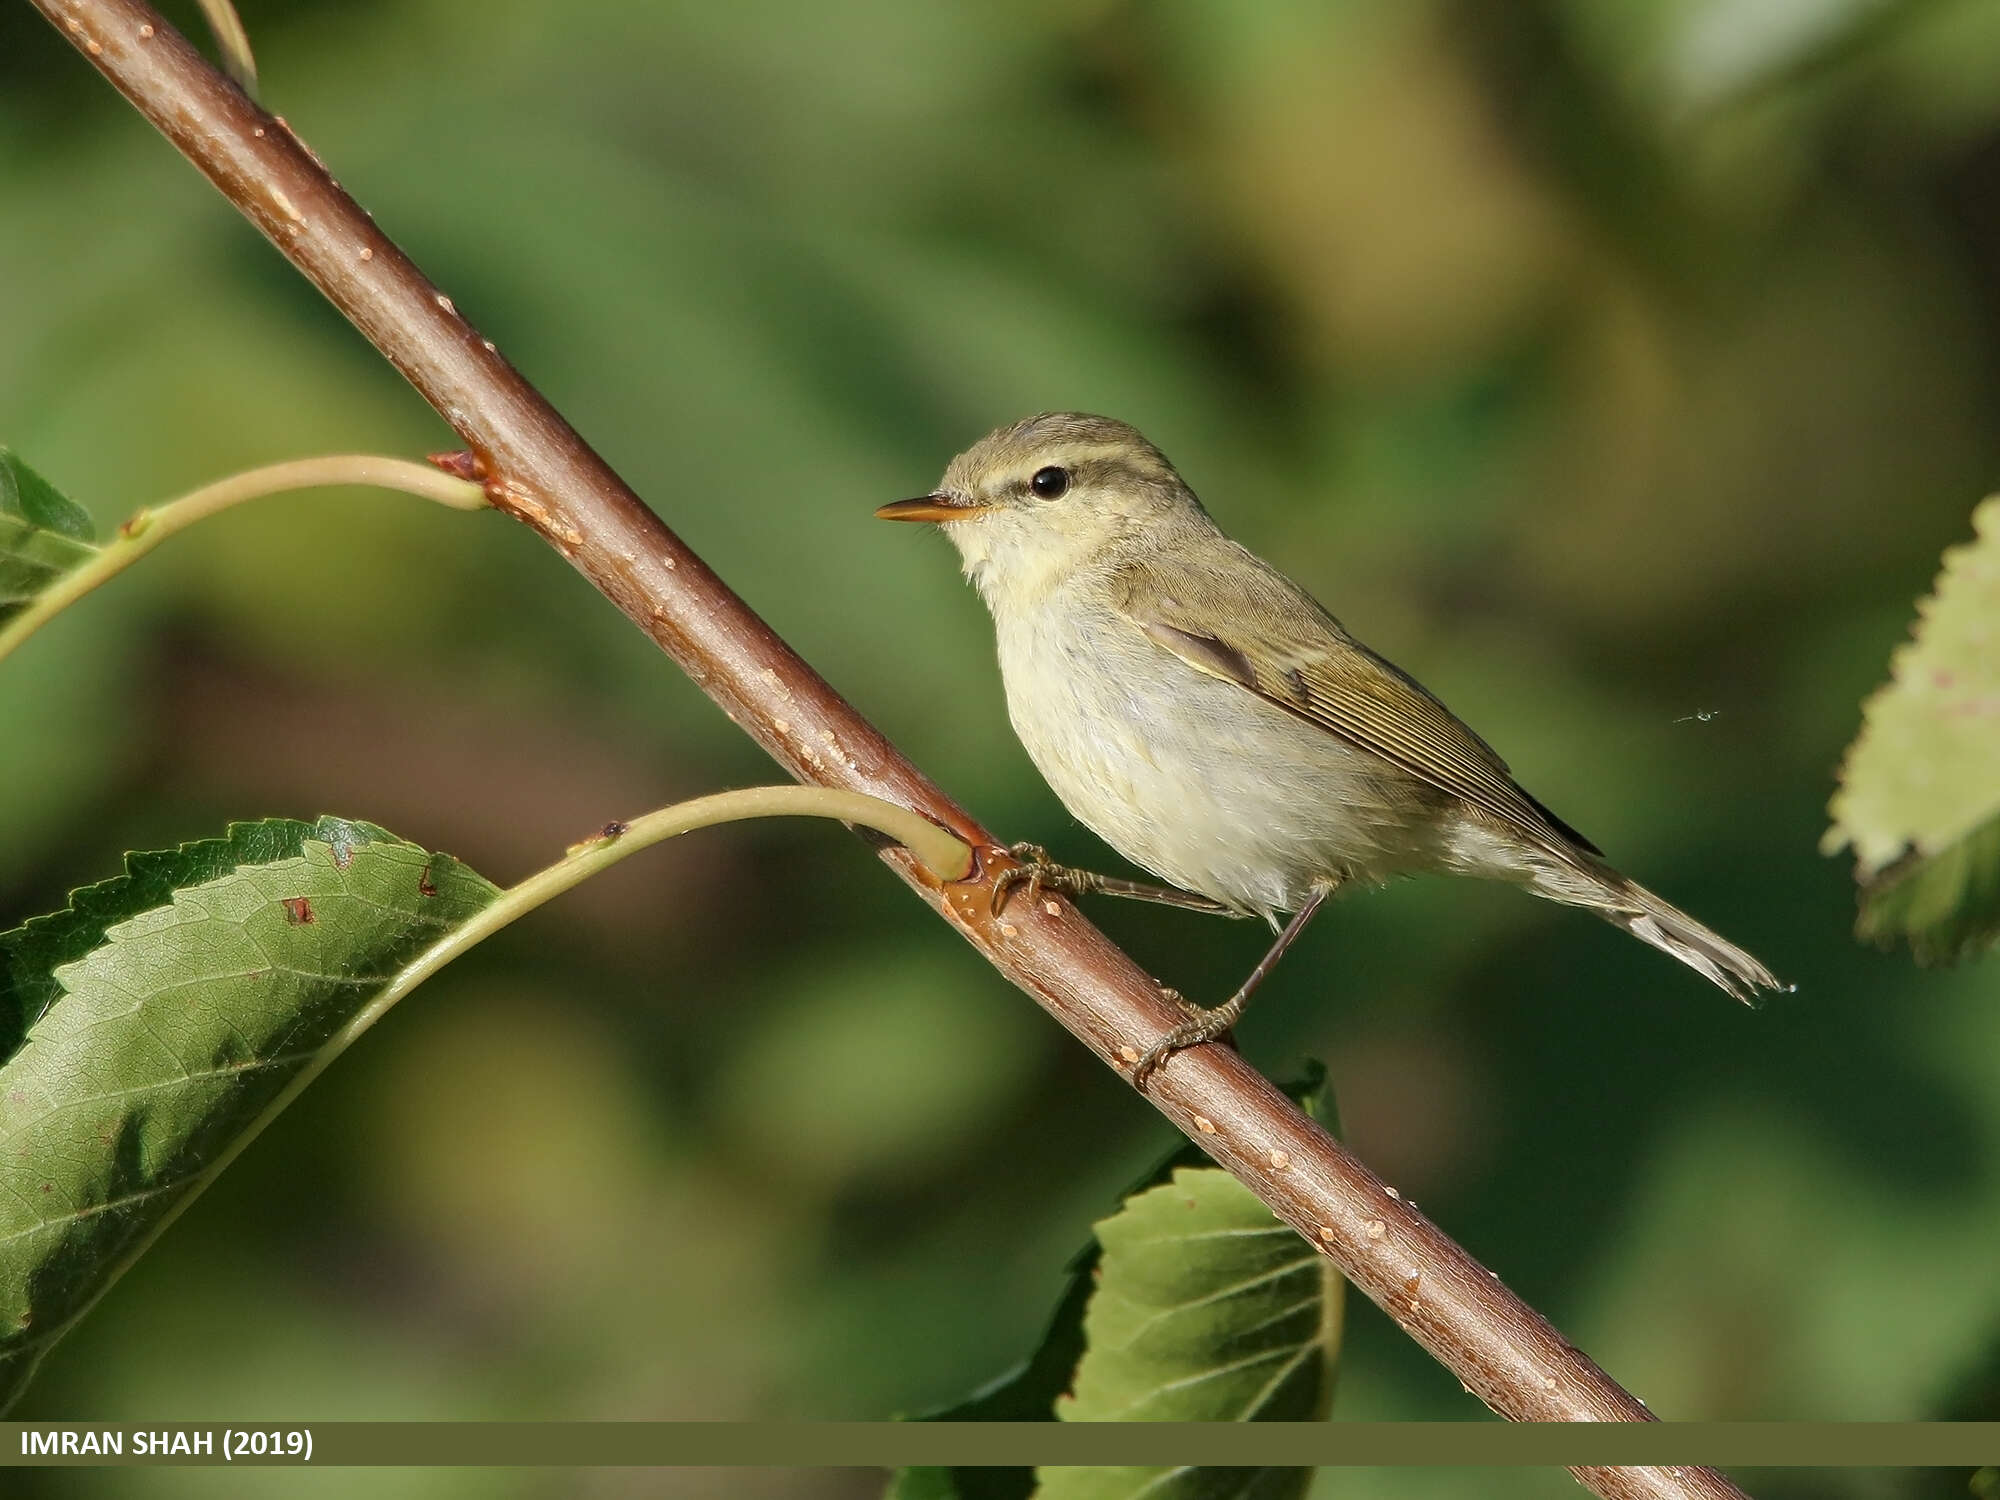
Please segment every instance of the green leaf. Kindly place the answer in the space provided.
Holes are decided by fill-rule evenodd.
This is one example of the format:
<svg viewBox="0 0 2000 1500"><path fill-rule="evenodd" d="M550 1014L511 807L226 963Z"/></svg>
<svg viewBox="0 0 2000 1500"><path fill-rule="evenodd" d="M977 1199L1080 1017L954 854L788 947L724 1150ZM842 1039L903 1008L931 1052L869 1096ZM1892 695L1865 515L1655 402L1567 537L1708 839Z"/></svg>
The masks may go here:
<svg viewBox="0 0 2000 1500"><path fill-rule="evenodd" d="M1231 1176L1218 1168L1181 1168L1170 1182L1129 1199L1121 1212L1095 1226L1103 1252L1099 1283L1084 1320L1089 1349L1077 1369L1073 1393L1056 1404L1064 1421L1304 1421L1324 1419L1331 1394L1333 1361L1340 1337L1343 1283L1329 1262ZM1311 1478L1309 1469L1133 1468L1059 1468L1040 1471L1042 1500L1098 1500L1135 1495L1193 1497L1301 1495Z"/></svg>
<svg viewBox="0 0 2000 1500"><path fill-rule="evenodd" d="M220 838L193 842L171 850L127 854L125 874L73 892L65 909L30 921L0 936L0 1062L13 1055L29 1028L63 992L54 970L81 957L104 942L107 929L141 913L170 903L177 888L202 885L242 867L298 857L305 840L318 839L338 848L394 837L372 824L325 818L313 825L286 819L236 823Z"/></svg>
<svg viewBox="0 0 2000 1500"><path fill-rule="evenodd" d="M0 625L56 580L93 556L97 549L90 544L95 532L89 515L57 490L10 449L0 445Z"/></svg>
<svg viewBox="0 0 2000 1500"><path fill-rule="evenodd" d="M1886 947L1899 938L1907 938L1918 961L1925 964L1949 963L1989 948L2000 935L2000 813L1930 858L1915 856L1889 868L1863 890L1856 935Z"/></svg>
<svg viewBox="0 0 2000 1500"><path fill-rule="evenodd" d="M432 854L368 824L326 818L312 824L283 820L232 826L226 838L129 858L125 876L78 892L66 910L0 936L0 1014L25 1019L27 1031L0 1068L0 1406L18 1394L41 1356L136 1256L186 1195L328 1041L420 951L494 900L496 887L447 856Z"/></svg>
<svg viewBox="0 0 2000 1500"><path fill-rule="evenodd" d="M1021 1365L954 1405L924 1413L922 1421L1040 1421L1078 1418L1065 1399L1088 1360L1086 1330L1101 1279L1100 1266L1106 1251L1103 1229L1124 1219L1123 1213L1097 1225L1098 1234L1071 1260L1063 1295L1034 1353ZM1032 1495L1125 1495L1165 1470L1091 1469L1033 1470L1027 1467L904 1468L893 1475L883 1500L1027 1500ZM1127 1209L1140 1197L1175 1182L1183 1172L1230 1183L1255 1212L1246 1214L1258 1227L1277 1226L1302 1250L1305 1243L1228 1174L1213 1166L1202 1148L1185 1140L1120 1196ZM1169 1488L1177 1494L1283 1496L1301 1494L1310 1470L1185 1470ZM1332 1360L1337 1349L1345 1283L1328 1263L1323 1357L1313 1363L1325 1373L1317 1416L1323 1416L1331 1393ZM1325 1067L1313 1059L1300 1079L1284 1090L1308 1114L1338 1133L1337 1113L1325 1085ZM1194 1262L1221 1256L1235 1264L1237 1246L1212 1242L1189 1253ZM1272 1412L1253 1419L1292 1419Z"/></svg>
<svg viewBox="0 0 2000 1500"><path fill-rule="evenodd" d="M1055 1403L1059 1419L1075 1421L1323 1421L1329 1407L1343 1320L1345 1282L1331 1264L1226 1170L1181 1164L1165 1182L1128 1197L1120 1212L1094 1226L1101 1255L1083 1326L1088 1346L1068 1393ZM1311 1483L1311 1468L1165 1468L1062 1467L1038 1469L1038 1500L1123 1500L1129 1498L1296 1500ZM1324 1071L1316 1063L1308 1083L1292 1091L1314 1115Z"/></svg>
<svg viewBox="0 0 2000 1500"><path fill-rule="evenodd" d="M1056 1401L1067 1391L1085 1347L1084 1322L1100 1251L1094 1241L1071 1262L1064 1293L1034 1353L1020 1365L954 1405L924 1413L919 1421L1054 1421ZM895 1471L883 1500L1027 1500L1034 1492L1035 1470L1022 1466L914 1467Z"/></svg>
<svg viewBox="0 0 2000 1500"><path fill-rule="evenodd" d="M8 447L0 444L0 516L11 516L37 528L86 544L94 541L94 525L88 513L64 495Z"/></svg>
<svg viewBox="0 0 2000 1500"><path fill-rule="evenodd" d="M1920 962L1949 962L1989 947L2000 934L2000 497L1993 497L1974 511L1976 541L1947 550L1933 595L1921 602L1912 640L1893 656L1891 680L1864 704L1862 731L1848 752L1830 809L1833 822L1821 846L1827 854L1852 846L1861 890L1860 936L1883 943L1907 937Z"/></svg>
<svg viewBox="0 0 2000 1500"><path fill-rule="evenodd" d="M1066 1289L1035 1352L1020 1366L952 1407L925 1414L924 1421L1053 1421L1057 1399L1067 1391L1075 1368L1085 1352L1084 1315L1091 1295L1100 1250L1094 1243L1072 1262Z"/></svg>
<svg viewBox="0 0 2000 1500"><path fill-rule="evenodd" d="M1327 1327L1328 1261L1230 1175L1216 1168L1182 1168L1168 1182L1130 1199L1119 1213L1095 1226L1103 1252L1099 1284L1085 1318L1088 1351L1078 1368L1074 1395L1057 1402L1063 1420L1163 1421L1315 1420L1329 1392L1324 1354L1338 1329Z"/></svg>

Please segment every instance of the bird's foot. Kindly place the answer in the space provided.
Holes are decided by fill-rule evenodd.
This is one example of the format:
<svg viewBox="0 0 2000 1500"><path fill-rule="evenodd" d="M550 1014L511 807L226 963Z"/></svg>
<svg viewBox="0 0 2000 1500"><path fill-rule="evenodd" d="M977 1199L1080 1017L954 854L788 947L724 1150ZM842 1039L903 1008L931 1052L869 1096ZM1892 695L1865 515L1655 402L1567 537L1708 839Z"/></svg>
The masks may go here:
<svg viewBox="0 0 2000 1500"><path fill-rule="evenodd" d="M1020 863L1003 870L993 882L990 911L998 917L1016 885L1027 884L1031 899L1045 888L1073 895L1100 893L1211 914L1230 916L1249 915L1216 898L1174 887L1156 885L1060 865L1050 860L1045 850L1033 843L1016 843L1003 850Z"/></svg>
<svg viewBox="0 0 2000 1500"><path fill-rule="evenodd" d="M1157 988L1160 996L1175 1005L1190 1022L1203 1020L1212 1014L1211 1008L1202 1006L1188 999L1180 991L1160 984Z"/></svg>
<svg viewBox="0 0 2000 1500"><path fill-rule="evenodd" d="M1229 1031L1241 1014L1246 996L1240 994L1224 1004L1213 1008L1198 1006L1172 989L1163 989L1164 996L1173 1001L1188 1019L1154 1043L1139 1059L1133 1070L1132 1081L1135 1088L1144 1091L1157 1068L1176 1053L1213 1041Z"/></svg>
<svg viewBox="0 0 2000 1500"><path fill-rule="evenodd" d="M1026 885L1028 897L1032 902L1045 888L1073 895L1096 889L1100 878L1090 872L1061 865L1052 861L1043 847L1029 842L1007 845L1006 852L1020 862L1000 872L993 884L990 905L991 912L996 917L1001 914L1017 886Z"/></svg>

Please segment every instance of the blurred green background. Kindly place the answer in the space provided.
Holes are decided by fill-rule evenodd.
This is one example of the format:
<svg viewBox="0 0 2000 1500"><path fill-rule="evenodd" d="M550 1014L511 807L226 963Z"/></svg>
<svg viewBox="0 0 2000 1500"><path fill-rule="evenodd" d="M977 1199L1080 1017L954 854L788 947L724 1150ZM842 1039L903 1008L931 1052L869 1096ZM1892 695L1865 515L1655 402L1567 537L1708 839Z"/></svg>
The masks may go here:
<svg viewBox="0 0 2000 1500"><path fill-rule="evenodd" d="M1624 868L1755 951L1799 987L1754 1013L1588 917L1470 882L1420 882L1343 901L1279 970L1240 1037L1268 1070L1325 1057L1356 1150L1660 1413L1687 1419L1915 1419L1949 1410L2000 1338L2000 968L1929 973L1853 944L1848 869L1815 853L1834 767L1921 594L2000 464L2000 11L1990 0L1598 0L891 4L252 0L265 100L689 542L855 703L992 827L1077 863L1116 865L1043 786L1007 728L987 618L941 539L869 520L991 426L1049 407L1131 419L1172 455L1219 519L1446 699ZM958 942L837 829L791 822L713 831L630 863L490 944L411 1000L267 1135L50 1360L21 1417L874 1418L952 1399L1029 1348L1091 1219L1171 1140L1164 1122ZM614 610L522 528L374 494L272 500L205 526L56 623L0 672L0 926L51 908L120 858L264 814L365 816L511 881L610 817L774 774L768 762ZM247 465L329 450L423 453L453 439L390 369L25 5L0 12L0 435L109 525L140 505ZM1479 1408L1373 1308L1353 1313L1336 1415L1466 1419ZM1197 997L1222 998L1266 941L1248 925L1114 905L1095 914L1155 972ZM1330 1473L1324 1494L1571 1494L1560 1474ZM371 1475L371 1495L626 1493L630 1476ZM864 1495L871 1476L704 1476L657 1481L690 1493ZM1760 1494L1900 1495L1909 1481L1881 1473L1759 1476ZM129 1477L37 1475L23 1494L117 1494Z"/></svg>

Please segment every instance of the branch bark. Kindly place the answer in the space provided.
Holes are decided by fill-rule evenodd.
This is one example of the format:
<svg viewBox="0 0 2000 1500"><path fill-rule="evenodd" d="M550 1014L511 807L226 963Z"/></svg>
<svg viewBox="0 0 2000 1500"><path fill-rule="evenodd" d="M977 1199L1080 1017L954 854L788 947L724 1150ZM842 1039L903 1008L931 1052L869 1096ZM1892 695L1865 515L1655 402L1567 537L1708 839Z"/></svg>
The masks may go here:
<svg viewBox="0 0 2000 1500"><path fill-rule="evenodd" d="M484 464L493 501L532 527L668 653L731 718L799 780L872 794L921 811L974 845L980 861L968 881L940 884L897 846L879 855L966 940L1121 1075L1179 1016L1148 977L1065 901L1015 901L1000 920L988 914L987 885L1009 856L835 692L662 523L334 181L307 146L218 73L151 8L134 0L32 0L39 10L333 302L461 436ZM1518 1421L1648 1421L1652 1415L1466 1253L1308 1119L1232 1050L1212 1045L1176 1056L1155 1074L1147 1098L1319 1249L1494 1412ZM1708 1468L1577 1468L1572 1472L1597 1494L1622 1500L1741 1496L1740 1490Z"/></svg>

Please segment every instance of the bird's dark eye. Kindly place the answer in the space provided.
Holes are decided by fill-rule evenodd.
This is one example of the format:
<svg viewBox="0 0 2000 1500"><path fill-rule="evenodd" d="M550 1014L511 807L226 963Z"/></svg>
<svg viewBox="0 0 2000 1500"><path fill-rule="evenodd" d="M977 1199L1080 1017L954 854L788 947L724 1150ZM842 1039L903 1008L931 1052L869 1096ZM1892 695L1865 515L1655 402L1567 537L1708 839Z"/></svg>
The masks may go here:
<svg viewBox="0 0 2000 1500"><path fill-rule="evenodd" d="M1071 479L1069 471L1059 466L1049 466L1040 469L1031 477L1030 486L1035 495L1046 500L1053 500L1065 494L1070 487Z"/></svg>

